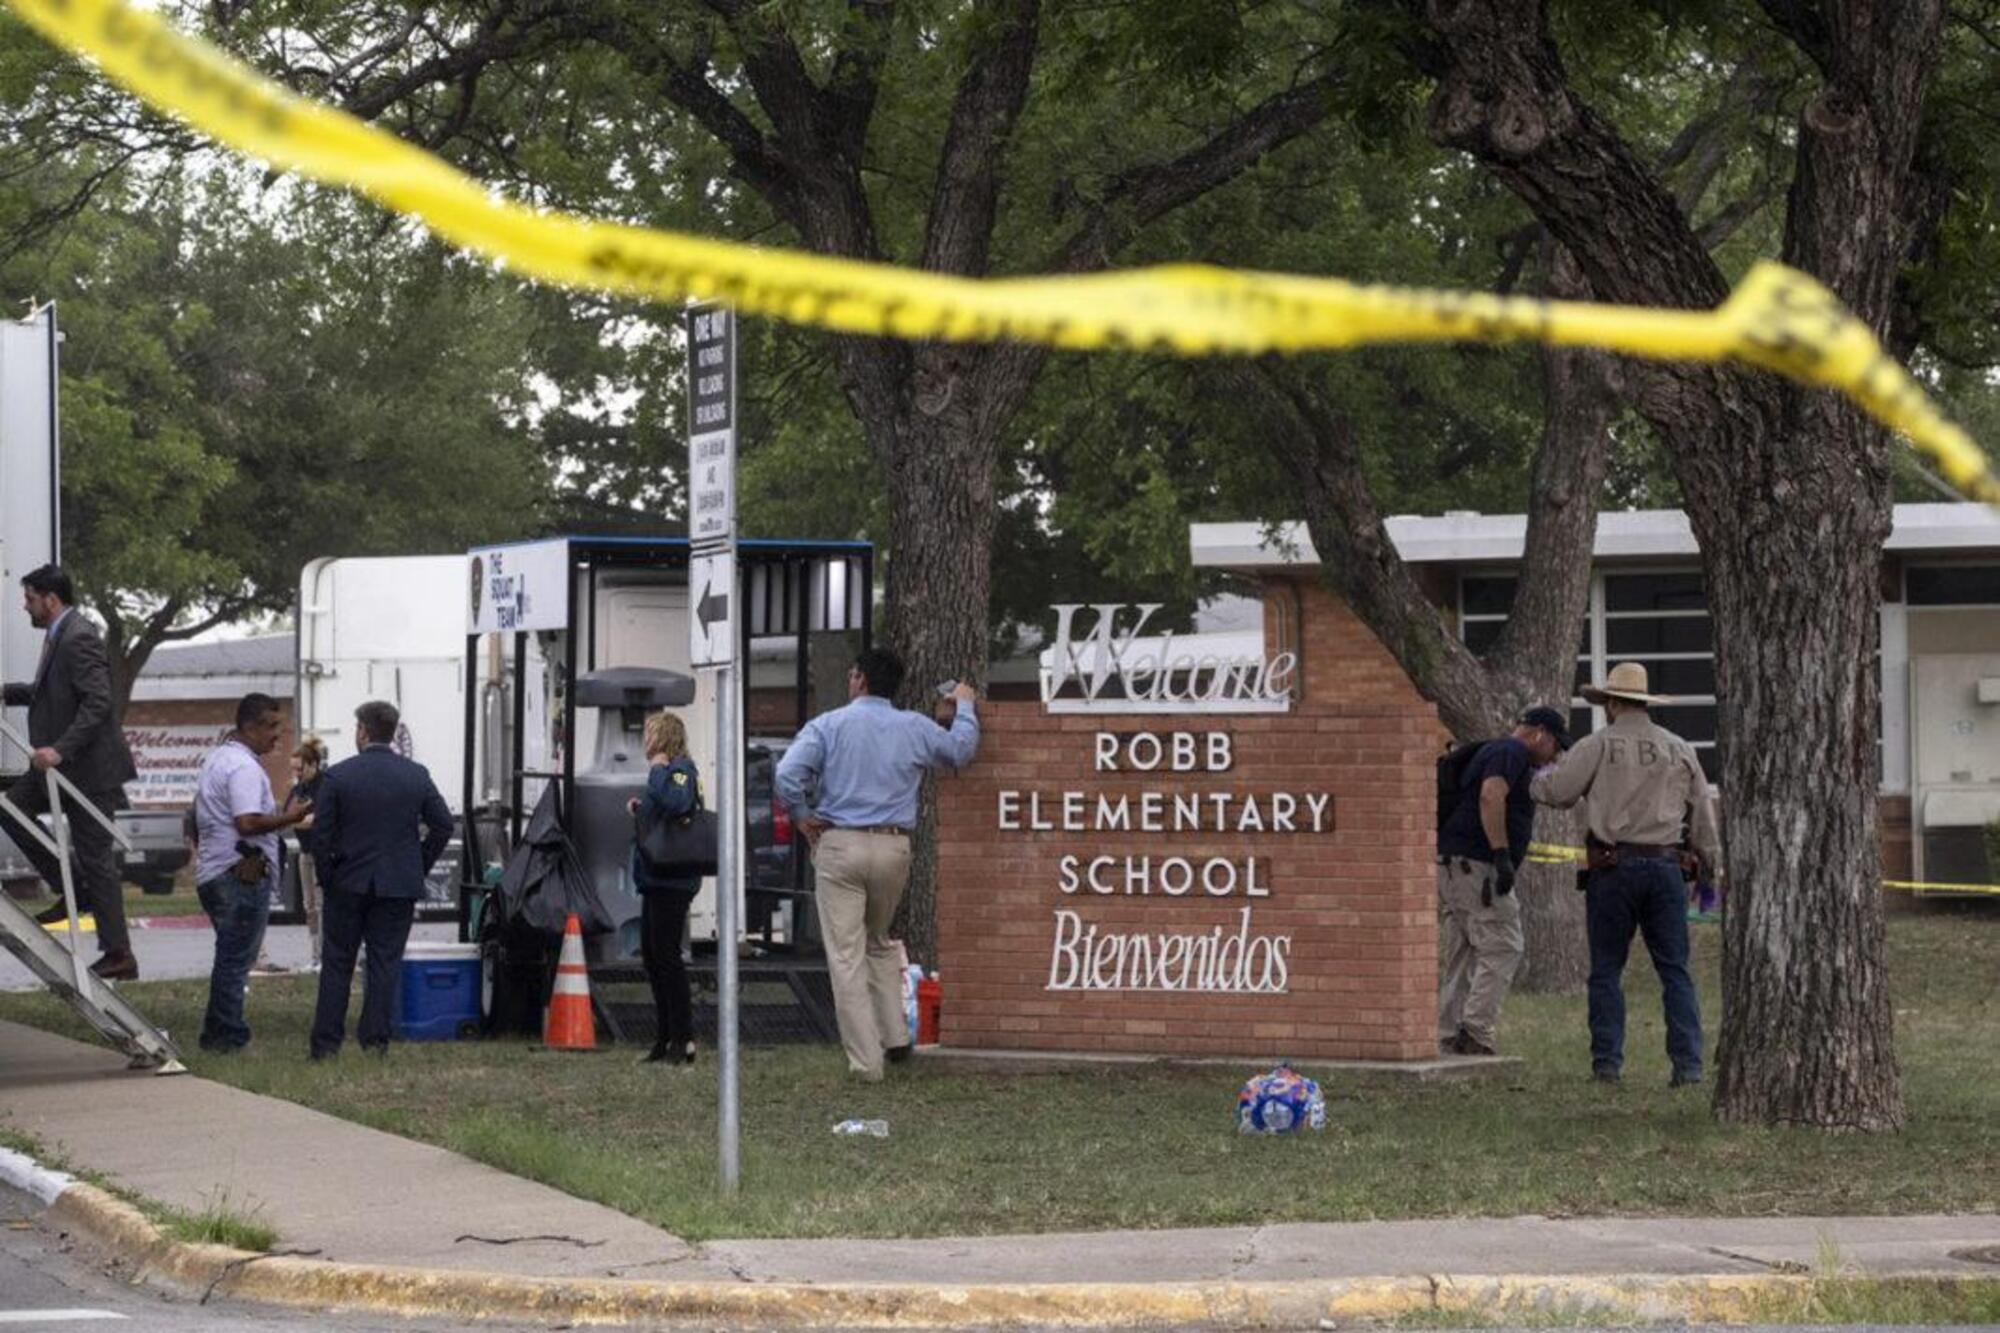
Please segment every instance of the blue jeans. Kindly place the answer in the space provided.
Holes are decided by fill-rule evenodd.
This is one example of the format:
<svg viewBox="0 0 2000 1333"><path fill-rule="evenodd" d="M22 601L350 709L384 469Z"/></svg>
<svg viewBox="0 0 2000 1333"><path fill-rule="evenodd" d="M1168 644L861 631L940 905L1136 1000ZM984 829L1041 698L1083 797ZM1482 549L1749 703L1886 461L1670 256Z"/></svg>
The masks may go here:
<svg viewBox="0 0 2000 1333"><path fill-rule="evenodd" d="M1687 890L1678 866L1673 861L1630 858L1614 868L1589 875L1586 907L1591 966L1588 987L1588 1007L1593 1069L1616 1071L1622 1066L1625 1016L1622 976L1635 930L1641 934L1661 982L1667 1053L1676 1073L1699 1076L1703 1065L1701 1026L1696 991L1687 967L1690 949L1686 918Z"/></svg>
<svg viewBox="0 0 2000 1333"><path fill-rule="evenodd" d="M247 978L257 956L266 928L270 907L270 883L246 884L226 874L197 885L198 896L216 933L216 942L207 1005L199 1041L202 1050L237 1051L249 1043L251 1032L244 1015Z"/></svg>

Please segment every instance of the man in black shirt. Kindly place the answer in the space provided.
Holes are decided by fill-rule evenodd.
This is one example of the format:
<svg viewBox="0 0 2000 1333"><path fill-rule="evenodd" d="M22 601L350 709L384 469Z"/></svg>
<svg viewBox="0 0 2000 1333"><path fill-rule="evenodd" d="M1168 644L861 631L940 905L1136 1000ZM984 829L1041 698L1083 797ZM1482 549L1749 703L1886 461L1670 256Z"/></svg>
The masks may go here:
<svg viewBox="0 0 2000 1333"><path fill-rule="evenodd" d="M1512 892L1517 870L1531 842L1534 809L1528 785L1534 770L1553 762L1571 744L1563 715L1551 707L1527 709L1510 736L1486 743L1464 765L1459 798L1439 828L1437 849L1441 948L1438 1031L1440 1050L1446 1054L1496 1055L1495 1032L1501 1003L1524 950L1519 904Z"/></svg>

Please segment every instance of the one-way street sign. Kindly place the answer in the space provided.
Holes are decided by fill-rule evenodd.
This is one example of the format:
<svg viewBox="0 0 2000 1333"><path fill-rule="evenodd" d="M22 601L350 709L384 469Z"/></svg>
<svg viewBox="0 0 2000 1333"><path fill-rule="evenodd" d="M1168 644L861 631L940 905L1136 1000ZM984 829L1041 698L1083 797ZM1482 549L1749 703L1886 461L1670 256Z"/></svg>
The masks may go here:
<svg viewBox="0 0 2000 1333"><path fill-rule="evenodd" d="M687 315L689 430L688 506L689 536L695 544L733 538L736 524L735 483L736 453L735 336L733 314L721 306L706 305L689 308Z"/></svg>
<svg viewBox="0 0 2000 1333"><path fill-rule="evenodd" d="M689 590L690 663L696 667L726 666L736 661L736 630L735 559L733 549L694 553L691 564Z"/></svg>

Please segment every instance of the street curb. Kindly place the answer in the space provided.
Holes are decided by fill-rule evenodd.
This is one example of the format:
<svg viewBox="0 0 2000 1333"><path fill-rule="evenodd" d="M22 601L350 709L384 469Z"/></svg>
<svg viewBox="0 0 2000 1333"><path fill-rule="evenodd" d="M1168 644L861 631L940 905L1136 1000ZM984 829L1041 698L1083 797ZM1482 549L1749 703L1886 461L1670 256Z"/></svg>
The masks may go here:
<svg viewBox="0 0 2000 1333"><path fill-rule="evenodd" d="M1197 1325L1219 1328L1313 1327L1321 1321L1361 1322L1421 1314L1473 1315L1495 1323L1525 1317L1588 1315L1615 1322L1747 1323L1803 1302L1824 1279L1795 1274L1587 1277L1546 1275L1436 1276L1269 1282L1009 1284L778 1284L527 1277L482 1272L349 1264L172 1241L135 1207L88 1183L70 1182L48 1204L48 1221L123 1259L138 1272L203 1300L216 1295L286 1307L577 1324L698 1321L711 1326L818 1328L1106 1327ZM2000 1297L2000 1276L1916 1273L1885 1280L1951 1294Z"/></svg>
<svg viewBox="0 0 2000 1333"><path fill-rule="evenodd" d="M74 1182L74 1178L64 1173L48 1169L28 1156L0 1146L0 1182L33 1196L46 1206L52 1203Z"/></svg>

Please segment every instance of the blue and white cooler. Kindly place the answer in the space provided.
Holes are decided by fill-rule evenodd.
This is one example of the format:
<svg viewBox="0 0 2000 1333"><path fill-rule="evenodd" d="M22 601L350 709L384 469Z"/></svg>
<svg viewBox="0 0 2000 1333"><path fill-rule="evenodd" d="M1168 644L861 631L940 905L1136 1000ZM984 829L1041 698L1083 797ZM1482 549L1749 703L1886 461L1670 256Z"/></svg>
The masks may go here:
<svg viewBox="0 0 2000 1333"><path fill-rule="evenodd" d="M396 1016L396 1036L408 1041L449 1040L479 1036L481 1015L481 962L479 945L471 943L410 941L404 951Z"/></svg>

